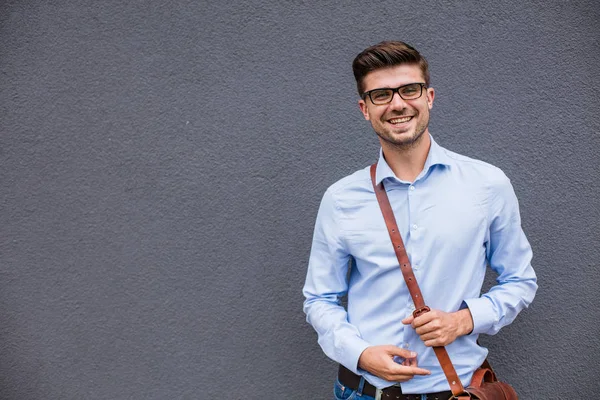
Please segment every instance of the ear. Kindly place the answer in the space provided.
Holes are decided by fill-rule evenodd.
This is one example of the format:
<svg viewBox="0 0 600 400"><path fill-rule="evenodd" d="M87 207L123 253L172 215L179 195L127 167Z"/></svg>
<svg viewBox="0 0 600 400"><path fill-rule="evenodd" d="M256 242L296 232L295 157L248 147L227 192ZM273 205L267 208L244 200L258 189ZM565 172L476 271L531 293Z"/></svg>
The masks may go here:
<svg viewBox="0 0 600 400"><path fill-rule="evenodd" d="M432 109L435 93L434 88L431 88L431 87L427 89L427 101L429 109Z"/></svg>
<svg viewBox="0 0 600 400"><path fill-rule="evenodd" d="M369 112L366 102L362 99L361 98L358 102L359 107L363 115L366 120L370 120Z"/></svg>

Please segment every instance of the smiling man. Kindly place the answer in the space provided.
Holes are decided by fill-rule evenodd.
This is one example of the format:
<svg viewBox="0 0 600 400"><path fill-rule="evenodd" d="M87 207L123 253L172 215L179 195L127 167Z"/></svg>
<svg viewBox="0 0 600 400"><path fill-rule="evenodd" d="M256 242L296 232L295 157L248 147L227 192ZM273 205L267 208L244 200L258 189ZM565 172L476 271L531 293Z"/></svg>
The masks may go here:
<svg viewBox="0 0 600 400"><path fill-rule="evenodd" d="M415 49L403 42L381 42L365 50L354 59L353 68L360 98L357 104L379 138L381 149L375 175L377 184L382 183L389 198L414 273L430 311L415 318L411 315L415 308L402 274L374 192L368 167L340 180L328 188L322 200L316 222L304 293L304 309L308 321L317 332L319 343L326 355L340 364L334 391L335 399L449 399L453 395L432 347L445 345L463 386L468 386L474 372L486 358L487 350L476 343L479 334L494 334L514 320L519 312L529 305L537 291L536 277L531 265L532 251L521 227L518 205L511 183L501 170L489 164L446 150L434 141L427 128L435 94L430 81L427 61ZM480 293L488 264L497 274L497 284L486 293ZM347 310L340 303L346 294L348 298Z"/></svg>

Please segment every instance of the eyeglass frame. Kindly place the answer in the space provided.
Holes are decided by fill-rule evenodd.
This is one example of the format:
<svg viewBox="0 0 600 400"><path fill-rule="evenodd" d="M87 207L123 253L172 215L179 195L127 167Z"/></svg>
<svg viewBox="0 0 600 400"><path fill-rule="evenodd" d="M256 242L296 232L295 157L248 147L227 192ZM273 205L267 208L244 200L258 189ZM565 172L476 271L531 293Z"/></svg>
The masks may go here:
<svg viewBox="0 0 600 400"><path fill-rule="evenodd" d="M415 100L421 98L423 94L423 88L427 89L430 88L425 84L427 83L419 82L407 83L409 84L402 85L396 88L377 88L363 93L361 97L364 101L366 98L368 96L372 104L377 105L383 105L387 104L392 103L394 96L397 92L401 99L406 100ZM392 96L390 97L390 101L383 103L376 104L373 100L371 96L372 92L379 90L392 90ZM405 99L400 92L401 88L415 84L419 84L421 91L419 96L409 99Z"/></svg>

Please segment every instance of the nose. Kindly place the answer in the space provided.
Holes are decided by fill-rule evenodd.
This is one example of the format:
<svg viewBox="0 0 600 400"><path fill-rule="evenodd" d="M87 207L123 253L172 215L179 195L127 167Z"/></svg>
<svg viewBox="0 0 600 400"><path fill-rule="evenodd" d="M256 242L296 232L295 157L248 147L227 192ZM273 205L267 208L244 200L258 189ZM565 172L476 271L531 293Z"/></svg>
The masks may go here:
<svg viewBox="0 0 600 400"><path fill-rule="evenodd" d="M400 94L397 91L393 93L392 99L389 105L391 107L395 109L401 109L405 108L406 104L405 100L401 98Z"/></svg>

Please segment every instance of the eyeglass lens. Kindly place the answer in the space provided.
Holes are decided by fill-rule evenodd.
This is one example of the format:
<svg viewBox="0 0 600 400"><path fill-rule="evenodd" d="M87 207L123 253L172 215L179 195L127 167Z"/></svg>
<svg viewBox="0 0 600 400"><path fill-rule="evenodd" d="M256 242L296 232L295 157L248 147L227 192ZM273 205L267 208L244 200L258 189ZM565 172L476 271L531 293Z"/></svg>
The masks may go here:
<svg viewBox="0 0 600 400"><path fill-rule="evenodd" d="M405 85L395 89L376 89L369 92L369 96L374 104L383 104L391 102L394 94L397 90L403 100L408 100L415 99L420 97L422 93L422 85L418 83L411 84Z"/></svg>

